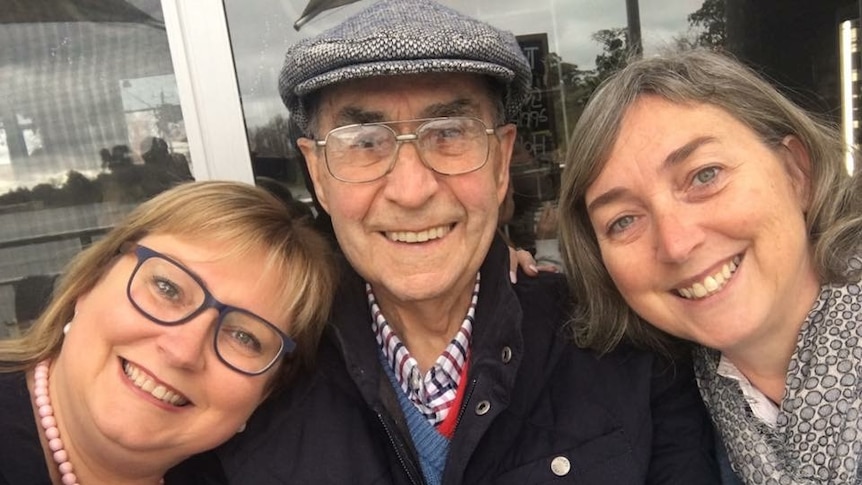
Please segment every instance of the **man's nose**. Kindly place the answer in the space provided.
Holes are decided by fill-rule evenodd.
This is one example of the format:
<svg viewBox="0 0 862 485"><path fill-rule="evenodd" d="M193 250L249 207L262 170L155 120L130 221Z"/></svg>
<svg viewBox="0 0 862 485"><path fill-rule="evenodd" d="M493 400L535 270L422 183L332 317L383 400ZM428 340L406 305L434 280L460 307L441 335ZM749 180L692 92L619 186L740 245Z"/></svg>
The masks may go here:
<svg viewBox="0 0 862 485"><path fill-rule="evenodd" d="M401 140L396 148L394 167L386 177L386 185L384 192L387 198L405 207L421 207L435 192L438 188L438 180L436 172L426 165L420 155L417 140Z"/></svg>

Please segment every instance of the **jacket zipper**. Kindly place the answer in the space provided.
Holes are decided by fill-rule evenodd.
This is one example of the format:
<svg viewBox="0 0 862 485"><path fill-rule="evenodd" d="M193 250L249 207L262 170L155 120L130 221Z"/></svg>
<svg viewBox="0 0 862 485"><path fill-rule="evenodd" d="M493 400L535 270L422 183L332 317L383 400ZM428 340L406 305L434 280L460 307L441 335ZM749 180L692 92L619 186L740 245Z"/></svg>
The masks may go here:
<svg viewBox="0 0 862 485"><path fill-rule="evenodd" d="M401 451L401 449L395 439L390 429L390 428L381 412L377 411L377 416L383 427L390 441L390 443L393 447L404 471L409 478L412 484L417 485L426 485L424 477L420 477L420 481L418 482L407 466L407 462ZM420 469L421 471L421 464Z"/></svg>
<svg viewBox="0 0 862 485"><path fill-rule="evenodd" d="M470 387L464 397L462 405L453 430L457 430L458 426L459 426L477 384L478 378L471 379Z"/></svg>

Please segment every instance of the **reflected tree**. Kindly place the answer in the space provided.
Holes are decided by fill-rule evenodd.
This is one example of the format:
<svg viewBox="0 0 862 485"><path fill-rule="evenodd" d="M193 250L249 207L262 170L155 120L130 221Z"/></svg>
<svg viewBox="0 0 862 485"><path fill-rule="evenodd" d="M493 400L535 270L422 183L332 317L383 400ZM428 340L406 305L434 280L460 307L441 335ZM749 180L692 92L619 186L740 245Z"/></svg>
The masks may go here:
<svg viewBox="0 0 862 485"><path fill-rule="evenodd" d="M57 193L57 189L54 185L47 183L42 183L35 186L31 189L31 201L39 201L46 202L45 205L48 206L56 200L55 194Z"/></svg>
<svg viewBox="0 0 862 485"><path fill-rule="evenodd" d="M75 171L68 171L66 182L62 189L62 205L78 205L98 202L102 199L101 189L98 183Z"/></svg>
<svg viewBox="0 0 862 485"><path fill-rule="evenodd" d="M41 183L29 189L21 187L0 196L0 207L14 205L29 205L33 208L68 206L98 202L102 200L102 192L100 182L90 179L76 171L69 171L64 184Z"/></svg>
<svg viewBox="0 0 862 485"><path fill-rule="evenodd" d="M627 28L613 28L600 30L592 35L593 40L599 43L602 47L602 52L596 56L596 72L595 70L596 85L618 70L625 66L629 57L627 34Z"/></svg>
<svg viewBox="0 0 862 485"><path fill-rule="evenodd" d="M629 54L626 28L611 28L597 31L592 35L592 39L601 45L601 51L595 58L596 69L586 70L581 69L575 64L564 62L559 55L553 53L549 56L552 63L551 72L559 73L559 81L565 91L566 107L569 120L576 120L588 99L601 82L613 73L626 65Z"/></svg>
<svg viewBox="0 0 862 485"><path fill-rule="evenodd" d="M17 205L30 203L33 199L31 190L23 187L19 187L8 192L6 194L0 195L0 206Z"/></svg>
<svg viewBox="0 0 862 485"><path fill-rule="evenodd" d="M123 150L117 150L120 156L93 180L74 170L67 172L65 180L61 183L41 183L30 188L20 187L0 195L0 212L11 206L17 211L105 202L128 203L141 202L175 185L192 179L185 157L180 160L171 158L165 163L134 164ZM113 152L105 149L101 153L104 159L106 151L113 158Z"/></svg>
<svg viewBox="0 0 862 485"><path fill-rule="evenodd" d="M289 121L285 116L277 115L265 124L250 131L249 137L250 143L250 149L255 155L273 157L282 157L289 158L297 155L290 142L290 132Z"/></svg>
<svg viewBox="0 0 862 485"><path fill-rule="evenodd" d="M699 31L694 39L688 39L684 37L676 39L677 46L681 48L687 48L702 47L717 50L723 49L726 45L727 38L726 23L726 15L725 0L704 0L701 7L687 17L690 26Z"/></svg>

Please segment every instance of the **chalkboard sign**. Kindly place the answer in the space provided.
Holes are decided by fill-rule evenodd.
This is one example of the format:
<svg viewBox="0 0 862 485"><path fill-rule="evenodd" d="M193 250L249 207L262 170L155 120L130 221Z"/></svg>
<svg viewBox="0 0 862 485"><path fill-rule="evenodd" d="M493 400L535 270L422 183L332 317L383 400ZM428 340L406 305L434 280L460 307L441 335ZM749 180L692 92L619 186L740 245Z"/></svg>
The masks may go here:
<svg viewBox="0 0 862 485"><path fill-rule="evenodd" d="M532 69L532 87L530 95L522 110L518 121L519 139L526 149L538 160L546 160L550 158L556 148L555 106L549 89L547 85L548 53L548 39L546 33L517 36L517 40Z"/></svg>

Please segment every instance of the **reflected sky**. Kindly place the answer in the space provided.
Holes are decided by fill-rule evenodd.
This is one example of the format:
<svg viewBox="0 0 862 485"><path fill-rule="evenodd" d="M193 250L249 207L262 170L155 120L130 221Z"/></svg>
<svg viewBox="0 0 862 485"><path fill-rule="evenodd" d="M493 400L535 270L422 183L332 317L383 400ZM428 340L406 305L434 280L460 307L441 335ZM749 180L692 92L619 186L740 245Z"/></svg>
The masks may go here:
<svg viewBox="0 0 862 485"><path fill-rule="evenodd" d="M18 187L31 187L39 183L62 184L69 169L92 176L102 170L101 150L126 145L135 153L146 136L158 136L167 139L175 133L184 139L184 132L174 128L178 123L179 102L166 33L163 26L160 0L101 0L88 3L70 17L62 12L45 8L46 2L21 3L0 12L0 89L5 99L0 105L0 195Z"/></svg>
<svg viewBox="0 0 862 485"><path fill-rule="evenodd" d="M225 5L247 125L251 129L264 124L274 116L287 114L277 94L277 79L284 53L290 45L304 37L311 36L335 25L348 16L365 8L374 2L365 0L320 14L296 32L292 26L306 7L308 0L226 0ZM625 0L480 0L440 0L445 4L520 35L547 32L550 50L559 54L565 62L577 64L581 69L593 69L596 56L601 48L591 37L599 30L626 26ZM691 33L686 16L700 8L703 0L642 0L639 7L644 48L646 55L672 43L673 38Z"/></svg>

